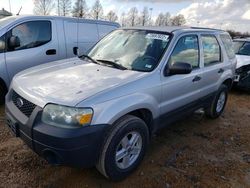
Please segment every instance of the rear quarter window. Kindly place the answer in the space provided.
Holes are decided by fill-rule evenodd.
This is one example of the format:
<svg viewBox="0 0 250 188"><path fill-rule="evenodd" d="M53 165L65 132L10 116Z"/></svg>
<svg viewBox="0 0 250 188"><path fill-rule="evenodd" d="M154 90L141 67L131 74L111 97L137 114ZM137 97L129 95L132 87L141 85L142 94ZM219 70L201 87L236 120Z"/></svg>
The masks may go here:
<svg viewBox="0 0 250 188"><path fill-rule="evenodd" d="M231 59L235 58L235 54L233 46L233 43L231 37L229 35L223 34L224 35L220 35L220 37L222 41L225 48L227 54L229 58L230 59Z"/></svg>

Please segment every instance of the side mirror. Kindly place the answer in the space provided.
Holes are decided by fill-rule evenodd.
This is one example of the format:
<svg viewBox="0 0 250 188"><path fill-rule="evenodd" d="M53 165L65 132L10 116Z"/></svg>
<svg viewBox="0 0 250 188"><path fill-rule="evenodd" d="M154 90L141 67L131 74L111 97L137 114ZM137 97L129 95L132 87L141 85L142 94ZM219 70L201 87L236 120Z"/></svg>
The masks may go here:
<svg viewBox="0 0 250 188"><path fill-rule="evenodd" d="M0 50L4 50L5 48L5 42L4 41L0 41Z"/></svg>
<svg viewBox="0 0 250 188"><path fill-rule="evenodd" d="M19 37L15 36L11 36L8 41L8 48L13 49L18 48L16 47L20 47L20 41Z"/></svg>
<svg viewBox="0 0 250 188"><path fill-rule="evenodd" d="M188 63L181 62L177 62L173 64L174 65L169 66L167 70L165 71L167 71L167 75L171 75L184 74L188 74L192 72L192 66Z"/></svg>

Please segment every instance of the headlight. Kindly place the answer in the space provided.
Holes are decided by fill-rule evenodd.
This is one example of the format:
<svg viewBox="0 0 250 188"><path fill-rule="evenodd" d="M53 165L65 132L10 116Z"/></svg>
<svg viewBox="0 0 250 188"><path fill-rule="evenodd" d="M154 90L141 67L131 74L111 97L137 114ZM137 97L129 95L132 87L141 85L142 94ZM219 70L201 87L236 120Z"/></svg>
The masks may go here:
<svg viewBox="0 0 250 188"><path fill-rule="evenodd" d="M49 104L45 106L45 107L42 114L42 121L47 124L59 127L68 128L79 128L90 124L92 119L93 114L93 110L90 108L84 108L70 107L52 104Z"/></svg>

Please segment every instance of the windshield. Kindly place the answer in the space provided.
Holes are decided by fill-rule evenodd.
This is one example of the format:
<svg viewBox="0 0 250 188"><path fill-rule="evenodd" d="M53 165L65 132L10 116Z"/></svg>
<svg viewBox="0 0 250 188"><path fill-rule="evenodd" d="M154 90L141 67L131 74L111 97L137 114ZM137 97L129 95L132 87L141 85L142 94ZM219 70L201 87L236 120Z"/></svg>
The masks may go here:
<svg viewBox="0 0 250 188"><path fill-rule="evenodd" d="M2 27L16 19L16 17L5 17L7 18L0 19L0 28L2 28Z"/></svg>
<svg viewBox="0 0 250 188"><path fill-rule="evenodd" d="M90 51L88 55L93 59L102 62L110 62L118 64L127 69L132 70L138 71L149 72L155 69L159 62L169 43L170 35L166 33L162 32L149 31L141 30L116 30L107 36L103 39Z"/></svg>
<svg viewBox="0 0 250 188"><path fill-rule="evenodd" d="M240 41L234 41L234 50L237 55L245 55L250 56L250 42Z"/></svg>

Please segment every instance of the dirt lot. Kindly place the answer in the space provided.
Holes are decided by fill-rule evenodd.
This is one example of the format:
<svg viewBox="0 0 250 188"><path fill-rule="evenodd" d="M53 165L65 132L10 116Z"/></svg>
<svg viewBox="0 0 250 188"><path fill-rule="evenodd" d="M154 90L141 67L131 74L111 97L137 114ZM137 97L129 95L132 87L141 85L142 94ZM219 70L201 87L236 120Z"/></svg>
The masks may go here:
<svg viewBox="0 0 250 188"><path fill-rule="evenodd" d="M4 124L4 107L0 107L0 187L101 187L187 187L250 187L250 95L243 92L233 91L229 97L229 102L225 111L222 117L216 120L211 120L207 119L201 115L195 115L184 121L177 123L171 127L165 129L158 134L154 136L148 152L145 159L137 171L128 178L122 182L116 183L109 182L104 178L94 169L76 169L65 167L54 167L49 165L42 159L25 146L21 140L14 138Z"/></svg>

